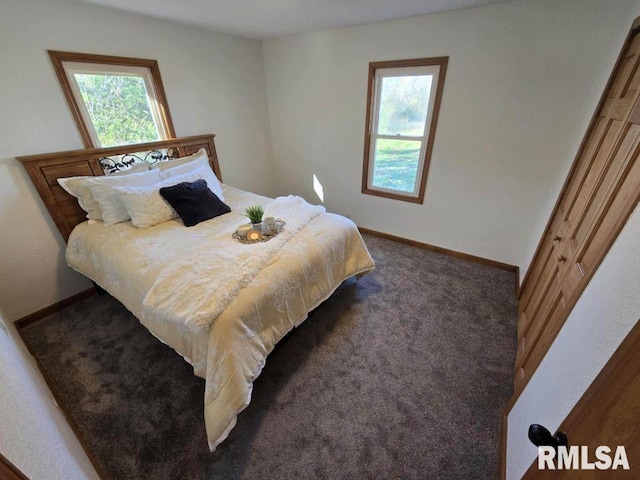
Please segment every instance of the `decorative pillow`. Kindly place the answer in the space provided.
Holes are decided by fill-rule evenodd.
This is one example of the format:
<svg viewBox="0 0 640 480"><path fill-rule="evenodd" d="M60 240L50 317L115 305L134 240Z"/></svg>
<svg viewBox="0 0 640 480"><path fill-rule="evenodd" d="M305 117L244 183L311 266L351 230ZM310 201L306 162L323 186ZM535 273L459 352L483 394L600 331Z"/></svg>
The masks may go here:
<svg viewBox="0 0 640 480"><path fill-rule="evenodd" d="M161 179L158 170L151 170L140 173L134 173L127 175L92 177L86 180L86 184L94 198L98 203L102 214L102 218L106 225L111 225L127 221L130 217L122 200L119 193L114 189L117 187L130 187L150 185L158 183Z"/></svg>
<svg viewBox="0 0 640 480"><path fill-rule="evenodd" d="M209 175L203 178L207 181L208 187L224 202L223 187L210 166L208 157L204 149L200 149L197 153L201 155L197 158L186 163L161 171L160 175L163 180L181 175L204 167L208 170Z"/></svg>
<svg viewBox="0 0 640 480"><path fill-rule="evenodd" d="M150 185L135 187L116 187L114 189L119 195L133 223L136 227L144 229L170 220L179 216L172 207L161 195L159 190L164 187L170 187L182 182L191 182L201 179L205 179L211 176L209 168L202 167L191 172L164 180L158 183Z"/></svg>
<svg viewBox="0 0 640 480"><path fill-rule="evenodd" d="M194 226L202 222L230 212L231 208L218 198L215 193L209 189L205 180L201 179L193 182L183 182L171 187L165 187L160 189L160 193L172 206L177 212L183 221L184 225L188 227Z"/></svg>
<svg viewBox="0 0 640 480"><path fill-rule="evenodd" d="M118 187L114 190L121 194L121 199L129 215L134 226L141 229L148 228L173 219L178 217L178 215L168 202L160 195L159 190L160 185L165 182L161 182L157 184L139 187Z"/></svg>
<svg viewBox="0 0 640 480"><path fill-rule="evenodd" d="M201 148L195 153L188 156L182 157L176 159L156 162L149 167L152 169L157 169L163 171L178 166L198 160L205 159L205 162L200 165L208 164L208 156L205 149Z"/></svg>

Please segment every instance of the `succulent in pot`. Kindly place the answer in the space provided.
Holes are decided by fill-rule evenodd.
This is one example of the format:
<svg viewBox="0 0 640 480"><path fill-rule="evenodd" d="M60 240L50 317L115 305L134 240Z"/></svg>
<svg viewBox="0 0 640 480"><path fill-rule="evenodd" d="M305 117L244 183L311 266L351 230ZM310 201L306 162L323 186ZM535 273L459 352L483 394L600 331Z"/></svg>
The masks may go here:
<svg viewBox="0 0 640 480"><path fill-rule="evenodd" d="M255 230L261 231L262 227L262 220L264 213L264 208L259 205L249 206L245 211L245 214L249 219L252 225L252 228Z"/></svg>

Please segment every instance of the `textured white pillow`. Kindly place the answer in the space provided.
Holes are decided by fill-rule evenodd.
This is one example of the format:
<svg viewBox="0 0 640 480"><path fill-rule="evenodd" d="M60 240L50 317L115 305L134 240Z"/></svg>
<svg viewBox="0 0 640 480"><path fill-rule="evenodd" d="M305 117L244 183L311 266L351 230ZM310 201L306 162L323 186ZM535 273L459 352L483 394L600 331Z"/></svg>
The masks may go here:
<svg viewBox="0 0 640 480"><path fill-rule="evenodd" d="M208 173L206 177L201 177L207 181L208 188L216 194L220 200L225 201L223 194L222 185L210 166L208 156L204 153L205 156L191 161L187 163L161 171L160 175L163 180L185 174L202 168L206 169ZM204 148L198 151L200 152L204 152Z"/></svg>
<svg viewBox="0 0 640 480"><path fill-rule="evenodd" d="M201 162L201 166L208 162L208 156L205 149L201 148L196 152L188 156L182 157L172 160L163 161L157 162L151 165L150 169L158 169L162 171L166 170L191 162L198 160L205 159L205 163Z"/></svg>
<svg viewBox="0 0 640 480"><path fill-rule="evenodd" d="M116 191L121 195L120 197L129 215L134 226L141 229L148 228L170 220L179 216L171 206L159 193L159 188L166 186L171 186L169 180L152 185L139 187L116 187Z"/></svg>
<svg viewBox="0 0 640 480"><path fill-rule="evenodd" d="M157 183L161 180L159 171L154 170L126 175L94 177L86 180L86 185L90 190L94 198L98 203L102 214L102 218L105 224L111 225L127 221L130 217L120 197L120 194L114 189L117 187L130 187L150 185Z"/></svg>
<svg viewBox="0 0 640 480"><path fill-rule="evenodd" d="M205 167L202 167L193 171L177 176L166 179L158 183L151 185L136 187L116 187L115 189L120 195L120 197L132 221L135 226L142 229L151 227L178 217L178 215L168 202L163 198L159 192L160 188L173 186L183 182L192 182L199 179L205 179L208 185L211 180L211 170Z"/></svg>

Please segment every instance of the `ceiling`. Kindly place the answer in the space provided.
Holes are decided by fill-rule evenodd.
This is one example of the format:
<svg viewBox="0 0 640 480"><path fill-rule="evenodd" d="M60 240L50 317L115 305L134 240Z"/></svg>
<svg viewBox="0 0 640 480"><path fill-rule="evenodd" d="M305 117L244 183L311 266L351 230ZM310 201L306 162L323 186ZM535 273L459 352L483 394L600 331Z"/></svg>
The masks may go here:
<svg viewBox="0 0 640 480"><path fill-rule="evenodd" d="M501 2L506 0L77 0L87 3L91 3L201 27L216 31L257 39L263 39L375 22L417 15L447 11Z"/></svg>

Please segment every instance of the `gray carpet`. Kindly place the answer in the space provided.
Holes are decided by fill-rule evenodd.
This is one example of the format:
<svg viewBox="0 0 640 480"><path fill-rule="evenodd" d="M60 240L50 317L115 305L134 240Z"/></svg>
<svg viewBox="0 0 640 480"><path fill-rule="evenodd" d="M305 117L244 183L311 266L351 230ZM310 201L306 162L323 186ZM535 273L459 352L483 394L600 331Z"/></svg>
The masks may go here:
<svg viewBox="0 0 640 480"><path fill-rule="evenodd" d="M43 366L58 395L107 477L114 479L389 479L484 479L495 478L501 411L510 394L516 342L514 274L366 235L365 239L378 268L360 281L348 280L272 353L254 387L252 403L239 417L237 426L214 454L208 451L202 416L204 381L194 376L188 364L176 353L150 335L124 307L107 295L88 299L23 329L23 335Z"/></svg>

